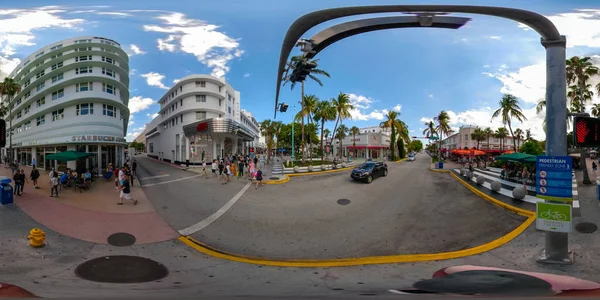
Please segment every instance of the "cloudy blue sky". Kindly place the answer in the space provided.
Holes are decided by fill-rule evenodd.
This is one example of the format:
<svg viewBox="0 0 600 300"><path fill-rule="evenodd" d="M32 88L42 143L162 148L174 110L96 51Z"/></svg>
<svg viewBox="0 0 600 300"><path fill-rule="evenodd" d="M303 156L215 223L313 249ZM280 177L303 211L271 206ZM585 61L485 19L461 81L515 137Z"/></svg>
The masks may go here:
<svg viewBox="0 0 600 300"><path fill-rule="evenodd" d="M282 40L290 24L303 14L320 9L342 6L366 5L366 1L349 0L307 1L270 0L172 1L56 1L49 7L47 1L23 0L0 4L0 74L3 78L25 57L40 47L58 40L81 35L103 36L117 40L130 52L131 81L130 109L133 114L127 139L132 140L159 109L156 101L179 78L195 73L206 73L225 78L233 87L241 92L241 106L260 120L273 117L276 72ZM340 92L349 93L356 107L347 125L367 126L379 124L388 110L401 111L401 118L409 125L412 135L420 135L426 121L442 110L449 111L453 128L467 124L496 127L501 124L489 120L503 92L514 93L529 120L519 126L542 138L541 121L543 114L535 115L535 102L544 97L545 75L545 54L537 33L513 21L485 16L455 14L472 18L471 22L459 30L425 29L403 29L380 31L352 37L335 44L319 54L320 67L332 74L323 87L307 82L307 92L325 100L334 97ZM533 10L550 18L568 39L568 55L600 55L600 3L590 0L566 1L550 0L456 1L452 4L475 4L512 7ZM290 103L297 103L301 89L290 90L288 85L282 89L281 100ZM388 1L378 0L367 4L448 4L448 1ZM307 33L307 38L327 27L345 21L341 19L321 25ZM278 119L289 122L293 108L285 114L279 114Z"/></svg>

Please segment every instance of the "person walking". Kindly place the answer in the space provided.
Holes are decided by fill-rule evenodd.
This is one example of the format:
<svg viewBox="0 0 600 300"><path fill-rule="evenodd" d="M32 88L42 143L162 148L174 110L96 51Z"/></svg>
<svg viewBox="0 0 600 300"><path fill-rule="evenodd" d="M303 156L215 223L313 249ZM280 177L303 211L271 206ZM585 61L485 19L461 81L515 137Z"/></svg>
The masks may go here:
<svg viewBox="0 0 600 300"><path fill-rule="evenodd" d="M255 189L258 189L259 183L262 187L263 185L263 181L262 183L263 178L263 174L261 169L258 165L255 177L256 181L256 184Z"/></svg>
<svg viewBox="0 0 600 300"><path fill-rule="evenodd" d="M50 182L51 190L50 197L53 197L54 193L58 198L58 187L59 183L58 174L53 168L52 171L50 173Z"/></svg>
<svg viewBox="0 0 600 300"><path fill-rule="evenodd" d="M526 196L527 194L527 183L529 175L529 171L528 173L527 167L524 167L522 173L522 181L525 194Z"/></svg>
<svg viewBox="0 0 600 300"><path fill-rule="evenodd" d="M137 163L135 159L134 161L133 159L131 167L132 175L134 176L138 175L136 173L137 166Z"/></svg>
<svg viewBox="0 0 600 300"><path fill-rule="evenodd" d="M14 195L18 195L21 196L23 189L25 179L24 170L16 170L18 171L14 174L13 179L15 183L15 188L13 192Z"/></svg>
<svg viewBox="0 0 600 300"><path fill-rule="evenodd" d="M213 177L217 177L216 171L217 169L217 160L214 160L214 158L211 164L211 170Z"/></svg>
<svg viewBox="0 0 600 300"><path fill-rule="evenodd" d="M224 165L222 160L220 160L218 166L219 172L219 176L222 180L223 178L223 171L225 166Z"/></svg>
<svg viewBox="0 0 600 300"><path fill-rule="evenodd" d="M133 199L131 196L130 191L130 184L129 179L125 175L120 188L119 187L120 195L120 200L117 204L119 205L123 205L123 201L124 199L130 201L132 201L134 205L138 205L138 201Z"/></svg>
<svg viewBox="0 0 600 300"><path fill-rule="evenodd" d="M32 181L34 189L39 189L39 187L37 181L39 179L40 175L39 171L36 167L36 165L34 165L32 166L32 170L30 176L30 177Z"/></svg>
<svg viewBox="0 0 600 300"><path fill-rule="evenodd" d="M208 176L206 170L206 162L203 158L202 163L202 175L204 175L207 180L208 178Z"/></svg>
<svg viewBox="0 0 600 300"><path fill-rule="evenodd" d="M244 163L243 158L240 158L238 165L238 179L239 179L243 178L244 170Z"/></svg>

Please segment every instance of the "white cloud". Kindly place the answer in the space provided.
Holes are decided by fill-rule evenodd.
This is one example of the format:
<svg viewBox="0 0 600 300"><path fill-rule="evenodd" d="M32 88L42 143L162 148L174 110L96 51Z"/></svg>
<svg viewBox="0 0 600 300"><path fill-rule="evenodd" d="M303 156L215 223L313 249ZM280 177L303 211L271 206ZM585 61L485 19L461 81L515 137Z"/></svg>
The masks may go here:
<svg viewBox="0 0 600 300"><path fill-rule="evenodd" d="M350 102L355 108L360 109L367 109L371 107L371 104L375 102L373 99L362 95L358 95L350 93L346 95L348 95Z"/></svg>
<svg viewBox="0 0 600 300"><path fill-rule="evenodd" d="M433 121L433 118L422 117L420 120L420 122L424 124Z"/></svg>
<svg viewBox="0 0 600 300"><path fill-rule="evenodd" d="M156 118L159 114L158 113L154 113L154 114L149 113L145 115L149 117L152 119Z"/></svg>
<svg viewBox="0 0 600 300"><path fill-rule="evenodd" d="M484 65L483 64L483 68L488 68L491 66L488 64Z"/></svg>
<svg viewBox="0 0 600 300"><path fill-rule="evenodd" d="M114 16L127 17L132 16L131 14L122 12L97 12L98 15L107 15Z"/></svg>
<svg viewBox="0 0 600 300"><path fill-rule="evenodd" d="M434 94L430 94L429 93L428 98L433 99L434 99L435 95L434 97Z"/></svg>
<svg viewBox="0 0 600 300"><path fill-rule="evenodd" d="M497 40L501 40L501 37L499 36L489 36L490 39Z"/></svg>
<svg viewBox="0 0 600 300"><path fill-rule="evenodd" d="M502 93L507 93L512 94L526 102L531 103L536 103L545 97L546 73L546 69L545 62L541 62L536 64L520 68L515 72L503 72L504 70L496 73L484 72L483 74L490 77L495 78L502 82L503 86L500 91Z"/></svg>
<svg viewBox="0 0 600 300"><path fill-rule="evenodd" d="M242 76L246 78L247 78L251 76L251 74L247 73Z"/></svg>
<svg viewBox="0 0 600 300"><path fill-rule="evenodd" d="M351 117L352 115L352 120L359 120L363 121L372 120L383 120L386 113L382 111L377 110L373 110L372 112L364 114L359 110L358 109L354 109L350 111Z"/></svg>
<svg viewBox="0 0 600 300"><path fill-rule="evenodd" d="M600 9L579 9L572 12L547 16L556 26L560 33L567 36L567 47L585 46L586 47L600 47ZM519 23L519 27L529 30L531 29L527 26Z"/></svg>
<svg viewBox="0 0 600 300"><path fill-rule="evenodd" d="M165 75L154 72L149 72L151 73L141 74L141 76L145 78L149 86L157 87L163 89L170 89L162 83L162 81L165 77Z"/></svg>
<svg viewBox="0 0 600 300"><path fill-rule="evenodd" d="M153 99L145 97L145 98L141 96L136 96L131 98L130 97L128 107L130 111L131 115L132 114L148 109L154 103Z"/></svg>
<svg viewBox="0 0 600 300"><path fill-rule="evenodd" d="M202 63L212 69L211 75L218 77L224 77L226 73L231 69L228 64L232 59L241 57L243 51L239 49L239 45L238 41L217 30L219 26L208 24L202 20L188 19L183 13L171 13L157 17L167 26L149 25L145 25L143 30L148 31L166 33L168 37L157 39L157 45L159 50L172 52L178 50L194 55Z"/></svg>
<svg viewBox="0 0 600 300"><path fill-rule="evenodd" d="M128 54L129 56L138 55L142 55L146 53L146 52L140 49L139 46L138 46L134 44L130 44L128 47Z"/></svg>
<svg viewBox="0 0 600 300"><path fill-rule="evenodd" d="M86 21L82 19L68 19L62 18L59 14L65 12L56 6L47 6L30 9L0 9L0 15L6 18L0 19L0 54L0 80L7 76L21 61L17 58L12 57L21 46L34 46L35 32L43 29L58 28L76 29L76 26Z"/></svg>
<svg viewBox="0 0 600 300"><path fill-rule="evenodd" d="M371 104L376 101L366 96L349 93L348 95L350 102L354 107L350 112L353 120L358 120L365 121L373 119L376 120L383 120L385 114L387 114L387 110L374 110L369 113L364 113L361 111L371 108Z"/></svg>
<svg viewBox="0 0 600 300"><path fill-rule="evenodd" d="M176 79L174 80L173 81L174 85L175 84L179 82L180 80L181 79Z"/></svg>
<svg viewBox="0 0 600 300"><path fill-rule="evenodd" d="M401 112L402 105L398 104L392 108L392 110L397 112Z"/></svg>
<svg viewBox="0 0 600 300"><path fill-rule="evenodd" d="M135 75L137 71L137 69L130 69L130 75Z"/></svg>

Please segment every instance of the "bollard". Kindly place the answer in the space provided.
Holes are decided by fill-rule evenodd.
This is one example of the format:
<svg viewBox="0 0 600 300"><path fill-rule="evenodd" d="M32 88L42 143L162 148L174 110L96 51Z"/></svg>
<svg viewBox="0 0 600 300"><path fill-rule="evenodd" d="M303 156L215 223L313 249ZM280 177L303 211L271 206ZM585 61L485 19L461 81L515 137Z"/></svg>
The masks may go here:
<svg viewBox="0 0 600 300"><path fill-rule="evenodd" d="M45 245L45 232L38 228L34 228L30 231L30 235L27 238L29 241L30 246L36 248L44 247Z"/></svg>

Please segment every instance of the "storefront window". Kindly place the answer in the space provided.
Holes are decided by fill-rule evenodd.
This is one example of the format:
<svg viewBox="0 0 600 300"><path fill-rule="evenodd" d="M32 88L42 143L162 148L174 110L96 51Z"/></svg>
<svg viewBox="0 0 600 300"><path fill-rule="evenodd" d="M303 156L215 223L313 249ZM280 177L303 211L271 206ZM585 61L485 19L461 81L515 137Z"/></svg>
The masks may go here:
<svg viewBox="0 0 600 300"><path fill-rule="evenodd" d="M67 151L67 146L57 146L56 148L56 152L63 152Z"/></svg>

